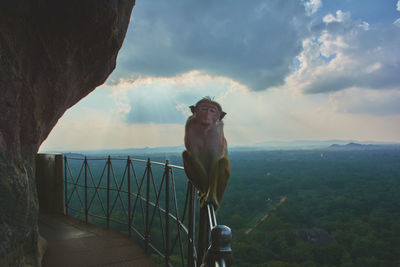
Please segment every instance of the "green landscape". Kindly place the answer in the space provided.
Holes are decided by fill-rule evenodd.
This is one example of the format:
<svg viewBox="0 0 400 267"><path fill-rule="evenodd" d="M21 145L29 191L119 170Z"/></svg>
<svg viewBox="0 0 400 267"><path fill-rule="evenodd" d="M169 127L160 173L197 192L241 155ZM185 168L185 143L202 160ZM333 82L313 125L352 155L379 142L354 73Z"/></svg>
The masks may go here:
<svg viewBox="0 0 400 267"><path fill-rule="evenodd" d="M218 223L227 225L232 229L233 237L231 245L233 252L233 266L396 266L400 266L400 151L399 145L389 146L348 144L328 147L324 149L290 150L235 149L230 152L231 176L221 207L217 215ZM152 160L163 162L168 159L171 164L183 165L179 152L157 152L146 154L130 155L134 158L145 158L149 156ZM186 184L183 173L175 176L176 194L179 201L184 201ZM105 162L90 166L95 180L100 176ZM152 229L151 242L161 242L160 232ZM111 226L125 232L125 228L113 222ZM139 228L143 226L140 219L136 219ZM90 221L102 224L101 220L93 219ZM123 211L114 213L123 217ZM119 172L124 172L122 162ZM118 151L120 157L127 156ZM95 153L87 157L95 157ZM78 203L75 198L72 203Z"/></svg>

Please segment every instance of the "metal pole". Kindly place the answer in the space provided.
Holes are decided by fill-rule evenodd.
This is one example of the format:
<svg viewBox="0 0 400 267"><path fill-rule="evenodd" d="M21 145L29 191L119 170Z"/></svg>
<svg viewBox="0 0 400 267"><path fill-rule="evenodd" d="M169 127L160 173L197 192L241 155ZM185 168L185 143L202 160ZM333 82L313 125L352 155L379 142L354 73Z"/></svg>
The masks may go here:
<svg viewBox="0 0 400 267"><path fill-rule="evenodd" d="M189 196L189 200L188 229L188 266L195 266L194 252L195 236L194 232L195 226L195 200L194 202L195 194L193 185L189 182L188 183Z"/></svg>
<svg viewBox="0 0 400 267"><path fill-rule="evenodd" d="M64 195L65 207L65 213L68 217L68 195L67 184L68 186L67 177L67 158L68 157L64 156L64 173L65 181L64 179L65 183Z"/></svg>
<svg viewBox="0 0 400 267"><path fill-rule="evenodd" d="M131 160L129 155L127 160L128 176L128 232L130 237L131 235L131 223L132 225L131 216L131 177L130 170Z"/></svg>
<svg viewBox="0 0 400 267"><path fill-rule="evenodd" d="M148 251L149 239L150 230L149 227L150 227L149 222L149 207L150 189L150 177L151 165L150 158L148 158L147 165L147 175L146 194L146 204L145 231L145 249L146 253Z"/></svg>
<svg viewBox="0 0 400 267"><path fill-rule="evenodd" d="M168 160L166 160L165 171L166 186L165 190L165 206L166 204L165 213L165 219L166 237L165 251L166 250L165 256L165 260L166 266L169 266L169 221L169 171Z"/></svg>
<svg viewBox="0 0 400 267"><path fill-rule="evenodd" d="M215 211L214 207L212 203L207 203L208 216L209 220L210 229L214 228L217 224L215 213Z"/></svg>
<svg viewBox="0 0 400 267"><path fill-rule="evenodd" d="M84 160L85 170L85 222L88 223L88 212L87 201L88 203L87 198L87 159L86 155Z"/></svg>
<svg viewBox="0 0 400 267"><path fill-rule="evenodd" d="M109 229L110 219L110 170L111 160L110 156L108 156L107 163L107 214L106 218L107 220L106 224L108 230Z"/></svg>
<svg viewBox="0 0 400 267"><path fill-rule="evenodd" d="M209 243L209 225L208 214L207 205L203 205L205 206L200 207L199 226L198 236L197 257L197 265L200 266L202 265L204 255L207 250Z"/></svg>
<svg viewBox="0 0 400 267"><path fill-rule="evenodd" d="M204 263L205 266L214 266L223 267L232 265L232 251L230 247L230 244L232 237L231 229L224 225L216 225L211 231L211 245L207 251Z"/></svg>

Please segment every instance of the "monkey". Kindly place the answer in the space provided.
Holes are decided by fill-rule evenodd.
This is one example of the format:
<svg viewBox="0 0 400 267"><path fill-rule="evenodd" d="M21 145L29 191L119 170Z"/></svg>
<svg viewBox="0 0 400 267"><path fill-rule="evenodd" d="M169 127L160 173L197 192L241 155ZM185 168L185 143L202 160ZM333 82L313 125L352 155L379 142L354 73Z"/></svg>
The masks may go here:
<svg viewBox="0 0 400 267"><path fill-rule="evenodd" d="M199 191L199 199L202 207L210 201L218 209L230 175L230 165L228 157L227 142L224 136L222 120L226 114L217 102L208 97L204 97L193 106L190 106L192 114L187 120L185 127L185 133L184 142L186 150L182 154L185 173L190 181Z"/></svg>

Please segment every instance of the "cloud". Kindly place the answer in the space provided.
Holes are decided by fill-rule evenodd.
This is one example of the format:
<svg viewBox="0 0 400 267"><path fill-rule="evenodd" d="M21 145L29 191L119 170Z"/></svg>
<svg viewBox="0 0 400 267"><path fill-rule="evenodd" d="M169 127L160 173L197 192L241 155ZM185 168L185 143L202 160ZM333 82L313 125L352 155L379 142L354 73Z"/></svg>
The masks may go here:
<svg viewBox="0 0 400 267"><path fill-rule="evenodd" d="M247 3L240 1L197 2L173 1L167 3L146 1L138 3L134 10L130 28L119 56L117 69L108 81L109 85L118 83L122 80L133 80L148 77L174 77L193 71L197 71L211 75L227 77L246 86L251 90L261 90L281 86L291 80L296 89L308 93L321 93L337 91L353 87L362 87L376 89L388 89L399 88L399 55L397 47L400 38L398 22L389 25L381 24L370 25L367 21L352 18L350 12L341 10L321 16L320 23L310 16L322 8L322 2L314 0L300 2L275 0L266 2L254 1ZM167 121L180 122L182 118L177 110L170 110L171 117ZM140 114L142 109L139 104L131 113ZM375 69L371 66L381 66Z"/></svg>
<svg viewBox="0 0 400 267"><path fill-rule="evenodd" d="M392 23L398 27L400 27L400 18L397 19ZM399 11L400 11L400 0L399 0L396 5L396 10Z"/></svg>
<svg viewBox="0 0 400 267"><path fill-rule="evenodd" d="M194 71L170 78L140 78L134 81L123 81L119 84L106 86L113 91L112 97L117 108L115 110L116 115L129 124L144 124L148 123L163 124L172 124L170 123L184 124L187 118L190 114L189 106L194 104L203 97L208 96L215 98L218 101L223 100L229 92L235 88L242 88L239 90L248 90L246 87L228 78L224 77L212 76L198 71Z"/></svg>
<svg viewBox="0 0 400 267"><path fill-rule="evenodd" d="M304 5L297 1L285 1L275 0L266 2L261 0L248 2L238 1L176 1L160 2L142 1L137 3L133 11L131 24L118 60L118 67L108 83L118 82L121 78L158 77L170 77L196 70L216 76L225 76L243 84L254 90L260 90L283 84L286 76L290 73L293 60L301 50L301 41L307 32L307 26L310 20L306 13ZM317 10L320 1L308 1L305 6L311 10Z"/></svg>
<svg viewBox="0 0 400 267"><path fill-rule="evenodd" d="M345 113L362 114L367 114L381 116L396 115L400 115L400 91L394 90L379 91L356 88L353 88L335 93L330 96L333 105L337 111Z"/></svg>
<svg viewBox="0 0 400 267"><path fill-rule="evenodd" d="M400 18L398 19L396 19L393 24L398 27L400 27Z"/></svg>
<svg viewBox="0 0 400 267"><path fill-rule="evenodd" d="M278 140L315 139L321 140L332 139L381 140L391 141L400 139L400 112L399 108L400 94L398 90L378 90L355 88L324 94L303 94L291 88L290 84L264 91L252 91L240 84L226 77L212 76L199 72L192 72L169 78L142 78L135 81L124 81L115 86L103 85L65 113L42 146L41 150L64 149L84 149L170 146L183 145L184 125L185 119L190 115L189 106L205 95L213 96L227 113L225 119L225 135L230 145L251 145L261 142ZM132 112L135 105L139 105L147 120L139 118ZM141 93L150 95L152 97L142 99ZM99 106L92 106L92 103L105 103ZM159 116L167 117L161 122ZM371 71L380 66L371 66Z"/></svg>
<svg viewBox="0 0 400 267"><path fill-rule="evenodd" d="M327 24L335 22L341 23L345 22L349 22L350 20L350 13L348 12L342 12L341 10L337 10L336 12L336 16L329 14L323 17L323 22L325 22Z"/></svg>
<svg viewBox="0 0 400 267"><path fill-rule="evenodd" d="M400 41L400 35L399 28L390 25L370 25L366 22L353 21L349 13L338 10L335 15L329 14L323 17L324 24L315 25L312 30L314 35L303 40L303 49L297 58L299 63L298 69L287 77L286 81L298 90L307 93L324 93L337 91L355 87L373 89L393 89L400 90L400 55L398 48Z"/></svg>
<svg viewBox="0 0 400 267"><path fill-rule="evenodd" d="M306 14L309 16L317 12L322 6L322 1L320 0L309 0L309 1L304 3Z"/></svg>

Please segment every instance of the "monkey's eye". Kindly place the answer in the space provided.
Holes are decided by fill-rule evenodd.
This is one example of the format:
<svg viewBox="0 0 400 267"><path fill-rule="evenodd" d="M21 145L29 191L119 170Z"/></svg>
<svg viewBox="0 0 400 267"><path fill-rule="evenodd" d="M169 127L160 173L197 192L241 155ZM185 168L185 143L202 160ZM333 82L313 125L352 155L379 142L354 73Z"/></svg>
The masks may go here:
<svg viewBox="0 0 400 267"><path fill-rule="evenodd" d="M200 107L200 110L203 111L207 111L208 109L208 107L204 106Z"/></svg>
<svg viewBox="0 0 400 267"><path fill-rule="evenodd" d="M212 113L216 113L217 110L216 109L211 107L210 109L209 107L209 111Z"/></svg>

